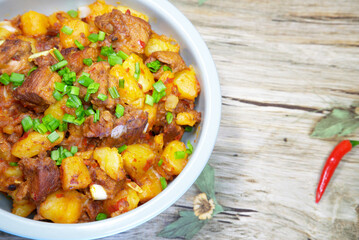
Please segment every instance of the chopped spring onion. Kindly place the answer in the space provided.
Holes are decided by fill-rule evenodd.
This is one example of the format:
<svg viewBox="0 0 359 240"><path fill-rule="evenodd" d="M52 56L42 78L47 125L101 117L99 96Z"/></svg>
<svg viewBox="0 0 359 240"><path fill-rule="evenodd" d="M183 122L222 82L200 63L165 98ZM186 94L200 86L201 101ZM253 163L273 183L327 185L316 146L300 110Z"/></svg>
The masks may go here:
<svg viewBox="0 0 359 240"><path fill-rule="evenodd" d="M171 112L167 112L166 115L166 119L168 124L171 124L173 120L173 114Z"/></svg>
<svg viewBox="0 0 359 240"><path fill-rule="evenodd" d="M74 154L78 152L78 147L76 146L72 146L70 150L71 153Z"/></svg>
<svg viewBox="0 0 359 240"><path fill-rule="evenodd" d="M90 74L85 72L82 72L81 76L91 77L90 76Z"/></svg>
<svg viewBox="0 0 359 240"><path fill-rule="evenodd" d="M147 94L146 95L145 103L151 106L153 106L154 102L154 101L153 97Z"/></svg>
<svg viewBox="0 0 359 240"><path fill-rule="evenodd" d="M75 113L78 119L79 118L83 118L85 116L85 112L83 106L82 105L76 109Z"/></svg>
<svg viewBox="0 0 359 240"><path fill-rule="evenodd" d="M67 131L68 127L68 124L66 122L62 122L59 126L59 128L58 126L59 131L63 132Z"/></svg>
<svg viewBox="0 0 359 240"><path fill-rule="evenodd" d="M194 127L188 126L186 126L185 129L186 132L192 132L193 128Z"/></svg>
<svg viewBox="0 0 359 240"><path fill-rule="evenodd" d="M96 43L98 40L98 34L93 33L89 35L88 38L91 42Z"/></svg>
<svg viewBox="0 0 359 240"><path fill-rule="evenodd" d="M96 221L98 221L102 220L107 219L107 215L104 213L99 213L96 217Z"/></svg>
<svg viewBox="0 0 359 240"><path fill-rule="evenodd" d="M160 177L160 180L163 191L167 186L167 182L165 178L164 177Z"/></svg>
<svg viewBox="0 0 359 240"><path fill-rule="evenodd" d="M62 76L65 74L66 74L70 73L70 69L67 67L64 68L59 71L58 72L59 75Z"/></svg>
<svg viewBox="0 0 359 240"><path fill-rule="evenodd" d="M108 97L104 94L100 94L96 97L99 99L102 101L108 100L107 99Z"/></svg>
<svg viewBox="0 0 359 240"><path fill-rule="evenodd" d="M111 67L112 66L113 66L117 64L121 65L123 60L122 59L122 58L116 55L113 54L108 56L108 61Z"/></svg>
<svg viewBox="0 0 359 240"><path fill-rule="evenodd" d="M10 81L11 82L12 82L14 86L21 86L24 81L25 76L23 75L25 74L13 73L12 73L9 79Z"/></svg>
<svg viewBox="0 0 359 240"><path fill-rule="evenodd" d="M82 105L82 103L79 97L75 95L69 95L69 97L66 103L66 106L70 108L77 108Z"/></svg>
<svg viewBox="0 0 359 240"><path fill-rule="evenodd" d="M158 163L158 166L161 166L163 163L163 159L161 158Z"/></svg>
<svg viewBox="0 0 359 240"><path fill-rule="evenodd" d="M91 58L85 58L87 59L83 59L83 63L88 66L91 66L93 62Z"/></svg>
<svg viewBox="0 0 359 240"><path fill-rule="evenodd" d="M56 131L53 132L47 136L48 140L52 143L59 139L60 137Z"/></svg>
<svg viewBox="0 0 359 240"><path fill-rule="evenodd" d="M45 125L50 132L52 132L56 130L60 125L60 121L57 119L56 118L52 119L49 123L45 124Z"/></svg>
<svg viewBox="0 0 359 240"><path fill-rule="evenodd" d="M175 159L181 159L185 158L186 154L186 152L184 151L176 151L174 155L175 157Z"/></svg>
<svg viewBox="0 0 359 240"><path fill-rule="evenodd" d="M167 89L166 88L166 87L160 79L158 82L157 80L157 82L153 84L153 86L156 90L157 92L161 92Z"/></svg>
<svg viewBox="0 0 359 240"><path fill-rule="evenodd" d="M119 118L123 116L124 114L124 110L125 110L124 108L121 104L117 104L115 112L116 117Z"/></svg>
<svg viewBox="0 0 359 240"><path fill-rule="evenodd" d="M64 59L64 58L60 51L59 50L55 48L53 51L54 54L58 60L59 61L65 60Z"/></svg>
<svg viewBox="0 0 359 240"><path fill-rule="evenodd" d="M101 31L99 31L98 36L98 41L103 41L105 38L105 34L106 36L105 32Z"/></svg>
<svg viewBox="0 0 359 240"><path fill-rule="evenodd" d="M79 50L83 50L85 47L77 40L74 41L74 42L76 46L77 46Z"/></svg>
<svg viewBox="0 0 359 240"><path fill-rule="evenodd" d="M62 61L55 64L50 67L51 71L53 71L53 72L58 70L66 66L66 65L69 63L65 60Z"/></svg>
<svg viewBox="0 0 359 240"><path fill-rule="evenodd" d="M60 156L60 152L57 150L55 150L51 152L51 159L55 161L59 160Z"/></svg>
<svg viewBox="0 0 359 240"><path fill-rule="evenodd" d="M94 80L85 75L81 75L79 79L78 78L78 82L82 85L86 87L89 87L93 82L94 84Z"/></svg>
<svg viewBox="0 0 359 240"><path fill-rule="evenodd" d="M66 13L73 18L76 18L78 16L78 12L75 10L70 10Z"/></svg>
<svg viewBox="0 0 359 240"><path fill-rule="evenodd" d="M108 89L109 92L111 97L114 99L121 97L120 96L116 88L117 87L112 87Z"/></svg>
<svg viewBox="0 0 359 240"><path fill-rule="evenodd" d="M85 120L85 118L83 117L81 118L77 118L74 122L74 124L79 126L83 124Z"/></svg>
<svg viewBox="0 0 359 240"><path fill-rule="evenodd" d="M121 153L127 149L127 145L122 145L122 146L118 148L118 152Z"/></svg>
<svg viewBox="0 0 359 240"><path fill-rule="evenodd" d="M168 71L172 72L172 69L166 65L164 66L163 67L163 71Z"/></svg>
<svg viewBox="0 0 359 240"><path fill-rule="evenodd" d="M97 109L94 115L94 119L93 121L95 124L98 120L99 122L100 117L100 113L98 109Z"/></svg>
<svg viewBox="0 0 359 240"><path fill-rule="evenodd" d="M3 73L5 74L2 74L0 78L0 82L5 85L8 85L10 82L10 77L7 73Z"/></svg>
<svg viewBox="0 0 359 240"><path fill-rule="evenodd" d="M65 158L70 157L74 156L73 155L72 153L67 150L67 151L64 152L64 154Z"/></svg>
<svg viewBox="0 0 359 240"><path fill-rule="evenodd" d="M28 71L27 76L28 76L39 67L35 66L33 67Z"/></svg>
<svg viewBox="0 0 359 240"><path fill-rule="evenodd" d="M61 100L63 96L62 95L59 91L55 90L53 92L53 97L58 101L60 101Z"/></svg>
<svg viewBox="0 0 359 240"><path fill-rule="evenodd" d="M162 97L166 96L166 91L157 92L157 91L158 90L154 89L152 96L154 100L155 103L158 103L162 98Z"/></svg>
<svg viewBox="0 0 359 240"><path fill-rule="evenodd" d="M71 28L67 26L62 26L64 27L60 30L67 35L71 35L73 33L73 29L71 29Z"/></svg>
<svg viewBox="0 0 359 240"><path fill-rule="evenodd" d="M188 149L186 149L186 153L190 155L191 154L192 154L194 149L193 146L189 140L188 139L187 144Z"/></svg>
<svg viewBox="0 0 359 240"><path fill-rule="evenodd" d="M59 91L60 92L65 92L66 86L66 84L59 82L55 82L55 90Z"/></svg>
<svg viewBox="0 0 359 240"><path fill-rule="evenodd" d="M46 125L42 123L38 125L35 130L41 134L46 134L44 133L48 132L48 130L46 126L44 126Z"/></svg>
<svg viewBox="0 0 359 240"><path fill-rule="evenodd" d="M18 163L16 162L10 162L9 165L13 167L18 166Z"/></svg>
<svg viewBox="0 0 359 240"><path fill-rule="evenodd" d="M36 132L37 130L37 128L41 123L39 119L33 119L33 128Z"/></svg>
<svg viewBox="0 0 359 240"><path fill-rule="evenodd" d="M112 47L112 44L110 47L106 46L103 46L101 49L101 55L105 56L109 56L115 53Z"/></svg>
<svg viewBox="0 0 359 240"><path fill-rule="evenodd" d="M80 91L80 88L75 86L72 86L68 88L70 89L69 94L70 94L78 96Z"/></svg>
<svg viewBox="0 0 359 240"><path fill-rule="evenodd" d="M125 60L129 57L125 52L121 51L120 50L117 54L117 56L121 57L124 61Z"/></svg>
<svg viewBox="0 0 359 240"><path fill-rule="evenodd" d="M97 62L105 61L107 60L103 59L99 56L97 58Z"/></svg>
<svg viewBox="0 0 359 240"><path fill-rule="evenodd" d="M161 68L161 64L159 60L155 60L155 61L150 62L145 65L149 68L149 69L151 72L155 73Z"/></svg>
<svg viewBox="0 0 359 240"><path fill-rule="evenodd" d="M85 94L84 100L87 102L89 100L90 94L96 93L98 91L100 84L95 82L93 82L88 86L86 96ZM92 78L91 80L93 81Z"/></svg>
<svg viewBox="0 0 359 240"><path fill-rule="evenodd" d="M66 113L67 114L64 114L62 121L65 122L70 123L74 123L75 119L75 116L71 115Z"/></svg>
<svg viewBox="0 0 359 240"><path fill-rule="evenodd" d="M33 126L33 121L31 117L30 116L26 116L26 117L22 119L21 123L25 132L29 131Z"/></svg>
<svg viewBox="0 0 359 240"><path fill-rule="evenodd" d="M135 70L134 77L137 81L138 80L140 76L140 66L139 62L136 62L135 66Z"/></svg>
<svg viewBox="0 0 359 240"><path fill-rule="evenodd" d="M119 88L124 88L125 80L123 79L119 79Z"/></svg>
<svg viewBox="0 0 359 240"><path fill-rule="evenodd" d="M95 112L92 107L89 107L89 108L85 110L86 117L87 116L94 115L95 113Z"/></svg>

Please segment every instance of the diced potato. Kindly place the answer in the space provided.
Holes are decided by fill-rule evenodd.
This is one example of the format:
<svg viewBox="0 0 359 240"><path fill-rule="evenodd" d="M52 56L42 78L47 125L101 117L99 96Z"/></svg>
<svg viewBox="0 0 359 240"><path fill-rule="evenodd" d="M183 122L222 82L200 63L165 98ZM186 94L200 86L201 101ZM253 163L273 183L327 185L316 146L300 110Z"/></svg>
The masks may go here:
<svg viewBox="0 0 359 240"><path fill-rule="evenodd" d="M61 121L65 113L62 107L65 106L66 106L66 102L68 98L67 96L64 96L61 100L49 106L47 110L44 112L44 116L50 114L55 118Z"/></svg>
<svg viewBox="0 0 359 240"><path fill-rule="evenodd" d="M121 11L124 15L129 9L131 15L137 17L138 17L148 22L149 20L148 16L140 12L128 7L124 6L117 6L117 9Z"/></svg>
<svg viewBox="0 0 359 240"><path fill-rule="evenodd" d="M152 168L150 168L146 173L139 181L140 187L142 188L143 192L138 194L141 203L143 203L151 199L157 195L162 191L162 186L160 180L160 175Z"/></svg>
<svg viewBox="0 0 359 240"><path fill-rule="evenodd" d="M7 38L11 35L20 31L17 28L13 27L10 21L3 21L1 22L0 23L0 39L3 40Z"/></svg>
<svg viewBox="0 0 359 240"><path fill-rule="evenodd" d="M183 125L194 126L196 122L196 119L193 113L189 112L182 112L177 114L175 122L179 125Z"/></svg>
<svg viewBox="0 0 359 240"><path fill-rule="evenodd" d="M177 140L174 140L167 145L164 150L161 157L164 161L163 162L162 167L168 174L172 175L176 175L180 174L180 173L186 165L188 161L188 156L186 152L186 147L184 143ZM181 151L185 152L185 157L180 159L176 159L175 154L176 151Z"/></svg>
<svg viewBox="0 0 359 240"><path fill-rule="evenodd" d="M121 156L118 152L117 148L102 147L94 149L93 158L97 161L100 166L101 169L105 171L108 176L115 180L121 180L125 178L126 176L123 165L123 160Z"/></svg>
<svg viewBox="0 0 359 240"><path fill-rule="evenodd" d="M5 176L8 177L17 177L17 178L21 177L23 173L22 172L19 166L13 166L15 167L9 166L10 167L6 168L5 172Z"/></svg>
<svg viewBox="0 0 359 240"><path fill-rule="evenodd" d="M157 104L155 104L152 106L151 106L147 104L146 103L143 109L144 111L148 113L148 126L147 131L151 130L156 120L157 106Z"/></svg>
<svg viewBox="0 0 359 240"><path fill-rule="evenodd" d="M33 11L29 11L21 16L21 27L24 34L25 35L43 35L47 33L47 30L49 26L50 26L48 17L43 14Z"/></svg>
<svg viewBox="0 0 359 240"><path fill-rule="evenodd" d="M153 165L156 156L148 144L135 144L127 146L127 148L122 154L123 159L126 172L134 179L138 179L145 174L145 172Z"/></svg>
<svg viewBox="0 0 359 240"><path fill-rule="evenodd" d="M165 106L166 111L168 111L172 112L176 107L179 101L178 97L173 94L171 94L166 97Z"/></svg>
<svg viewBox="0 0 359 240"><path fill-rule="evenodd" d="M134 190L128 187L126 187L126 188L117 193L117 195L112 199L106 200L104 203L104 207L105 213L106 213L112 217L116 216L131 210L137 207L139 202L139 200L138 193Z"/></svg>
<svg viewBox="0 0 359 240"><path fill-rule="evenodd" d="M14 144L12 149L11 150L12 155L13 155L19 158L32 157L37 155L41 152L49 150L55 146L61 143L64 137L64 132L61 132L57 131L58 135L59 135L59 139L52 143L49 141L47 137L50 133L42 134L41 134L37 132L31 132L26 138L22 139Z"/></svg>
<svg viewBox="0 0 359 240"><path fill-rule="evenodd" d="M159 81L161 81L165 84L166 88L166 96L168 96L172 94L172 90L173 86L174 86L173 81L175 77L174 73L173 73L170 71L165 71L161 76L159 79Z"/></svg>
<svg viewBox="0 0 359 240"><path fill-rule="evenodd" d="M57 11L59 12L55 12L48 17L50 25L51 26L56 29L57 28L61 26L62 24L61 22L65 20L70 19L72 18L66 13L62 11ZM59 15L59 19L58 17ZM61 21L60 20L61 18Z"/></svg>
<svg viewBox="0 0 359 240"><path fill-rule="evenodd" d="M80 217L82 212L83 204L85 199L84 195L83 195L75 190L65 191L59 190L47 196L46 200L42 203L38 209L38 213L43 217L52 221L55 223L76 223Z"/></svg>
<svg viewBox="0 0 359 240"><path fill-rule="evenodd" d="M20 201L18 202L14 200L13 202L13 206L12 213L19 216L23 217L27 217L29 215L36 209L36 205L35 204L31 202L26 200Z"/></svg>
<svg viewBox="0 0 359 240"><path fill-rule="evenodd" d="M119 90L120 98L126 103L135 107L139 109L143 109L145 96L143 92L138 85L137 81L135 80L133 76L126 72L122 66L118 64L111 68L110 74L116 77L116 79L124 79L124 88L119 88Z"/></svg>
<svg viewBox="0 0 359 240"><path fill-rule="evenodd" d="M191 69L186 69L182 71L175 74L174 84L176 85L180 94L179 98L183 99L194 100L198 95L200 91L200 87L198 82L196 78L196 75L192 67Z"/></svg>
<svg viewBox="0 0 359 240"><path fill-rule="evenodd" d="M163 133L162 133L160 134L159 134L154 137L154 141L157 149L162 149L164 144L163 135Z"/></svg>
<svg viewBox="0 0 359 240"><path fill-rule="evenodd" d="M105 0L97 0L97 1L89 5L88 6L90 10L90 14L86 17L87 22L94 22L96 16L103 15L103 14L111 12L115 7L111 5L106 4Z"/></svg>
<svg viewBox="0 0 359 240"><path fill-rule="evenodd" d="M81 158L79 157L73 156L75 157L68 157L62 160L62 163L60 169L61 173L61 177L62 187L64 190L79 189L85 188L91 183L91 179L90 174L86 166Z"/></svg>
<svg viewBox="0 0 359 240"><path fill-rule="evenodd" d="M153 52L160 51L170 51L179 53L180 47L177 42L173 39L169 38L164 35L162 35L160 36L154 33L153 32L145 48L145 52L146 56L150 56Z"/></svg>
<svg viewBox="0 0 359 240"><path fill-rule="evenodd" d="M123 68L132 76L134 76L135 72L135 66L138 61L140 68L140 75L138 80L138 84L142 86L142 91L145 93L153 89L154 79L153 75L148 68L143 62L142 58L135 54L131 54L123 63Z"/></svg>
<svg viewBox="0 0 359 240"><path fill-rule="evenodd" d="M74 155L77 156L83 159L89 159L91 158L93 154L93 150L87 150L89 151L78 152Z"/></svg>
<svg viewBox="0 0 359 240"><path fill-rule="evenodd" d="M87 46L89 43L87 36L89 36L89 28L88 24L78 19L70 19L72 20L68 20L64 21L63 26L67 26L73 30L72 34L68 35L61 31L60 32L60 41L64 48L76 47L75 42L73 41L78 40L82 45Z"/></svg>

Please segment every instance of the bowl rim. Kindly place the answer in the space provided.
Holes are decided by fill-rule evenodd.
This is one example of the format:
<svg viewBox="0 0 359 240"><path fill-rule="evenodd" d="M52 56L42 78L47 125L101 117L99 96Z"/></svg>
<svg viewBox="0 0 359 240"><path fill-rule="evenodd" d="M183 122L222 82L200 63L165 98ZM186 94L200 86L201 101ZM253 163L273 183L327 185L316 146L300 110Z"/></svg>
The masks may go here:
<svg viewBox="0 0 359 240"><path fill-rule="evenodd" d="M53 239L94 239L108 236L129 230L143 223L148 221L161 213L177 201L192 185L201 173L208 161L214 147L220 124L221 114L221 100L220 85L215 65L208 48L199 33L188 19L175 7L168 0L138 0L139 4L143 4L150 8L158 8L166 18L177 24L177 31L181 32L189 41L192 48L202 70L201 75L204 85L200 87L205 90L206 94L204 104L205 113L202 117L202 127L200 136L197 140L197 146L186 166L181 173L169 184L167 188L151 200L135 209L114 218L110 218L102 221L85 223L70 224L66 224L66 231L63 224L41 222L17 216L4 210L0 209L0 229L5 232L24 237L38 239L44 239L48 240Z"/></svg>

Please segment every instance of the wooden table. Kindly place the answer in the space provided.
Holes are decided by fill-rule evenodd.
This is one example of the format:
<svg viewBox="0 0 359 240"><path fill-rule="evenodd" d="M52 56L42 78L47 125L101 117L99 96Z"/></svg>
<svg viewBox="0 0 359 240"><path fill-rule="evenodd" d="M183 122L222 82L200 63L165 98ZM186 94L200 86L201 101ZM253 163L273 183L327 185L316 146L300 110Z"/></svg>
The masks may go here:
<svg viewBox="0 0 359 240"><path fill-rule="evenodd" d="M232 210L216 216L214 220L204 227L194 239L359 239L359 154L357 150L345 157L336 172L320 204L314 204L314 193L324 161L338 140L328 141L311 139L309 135L316 121L333 107L345 107L358 100L359 50L359 1L355 0L272 0L268 1L248 0L209 0L202 6L197 6L197 0L171 0L195 25L208 45L217 66L221 83L223 107L221 126L215 148L209 163L216 169L218 202ZM176 219L178 211L191 208L193 198L199 191L193 186L176 204L154 219L130 231L106 238L104 240L125 239L156 239L156 234L166 225ZM13 240L22 238L0 233L0 239ZM359 138L356 133L352 138Z"/></svg>

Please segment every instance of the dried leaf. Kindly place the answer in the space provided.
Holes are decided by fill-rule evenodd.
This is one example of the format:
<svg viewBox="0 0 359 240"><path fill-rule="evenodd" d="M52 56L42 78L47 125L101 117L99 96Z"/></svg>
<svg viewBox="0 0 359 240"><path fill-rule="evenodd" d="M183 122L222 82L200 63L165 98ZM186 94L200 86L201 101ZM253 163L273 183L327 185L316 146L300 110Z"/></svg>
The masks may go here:
<svg viewBox="0 0 359 240"><path fill-rule="evenodd" d="M334 109L330 114L319 121L316 125L310 137L323 138L330 138L336 135L343 136L350 134L356 130L359 126L359 119L357 119L355 114L348 110L338 109Z"/></svg>
<svg viewBox="0 0 359 240"><path fill-rule="evenodd" d="M180 211L179 214L180 214L180 218L174 222L165 227L157 236L163 237L166 238L172 238L183 237L186 239L191 239L207 222L208 221L203 221L198 219L197 216L195 216L193 211Z"/></svg>

